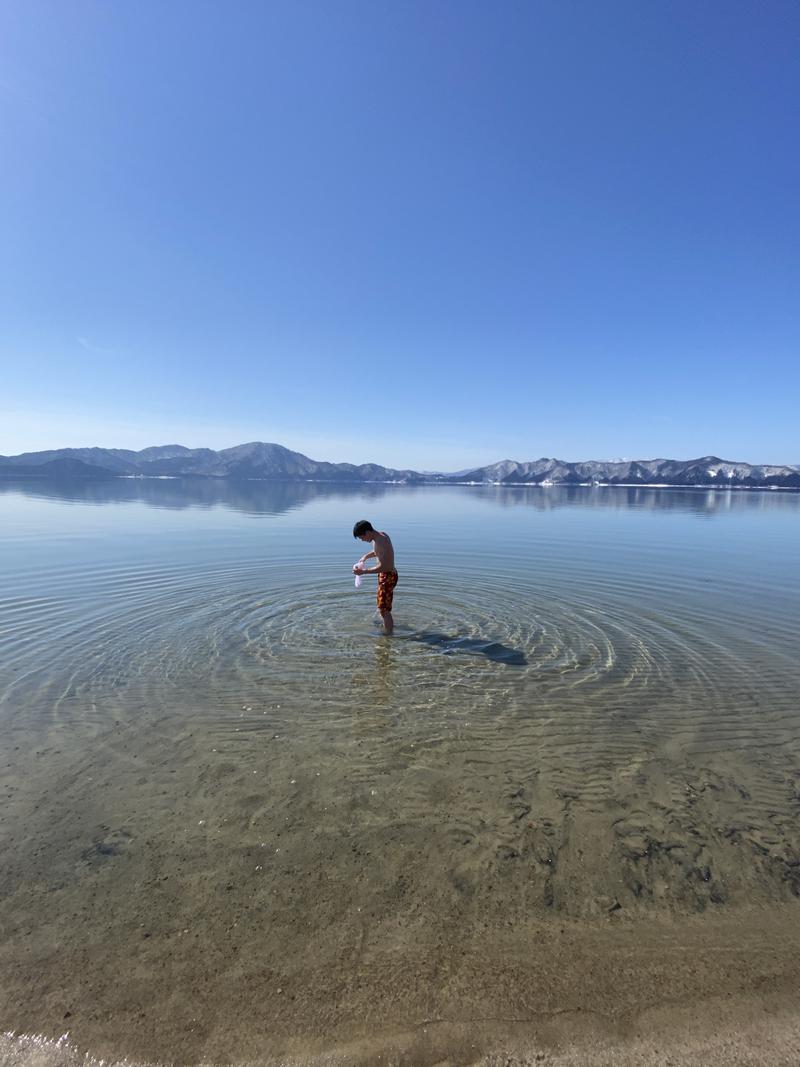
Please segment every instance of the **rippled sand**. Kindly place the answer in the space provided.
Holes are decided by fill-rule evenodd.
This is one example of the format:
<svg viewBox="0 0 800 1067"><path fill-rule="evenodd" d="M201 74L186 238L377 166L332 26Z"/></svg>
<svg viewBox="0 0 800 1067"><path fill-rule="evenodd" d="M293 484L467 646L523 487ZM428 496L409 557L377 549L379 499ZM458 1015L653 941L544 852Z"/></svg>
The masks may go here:
<svg viewBox="0 0 800 1067"><path fill-rule="evenodd" d="M401 566L395 638L380 638L372 627L369 593L357 594L324 561L288 576L280 560L194 563L94 571L104 595L85 605L36 584L4 604L18 652L3 687L0 1026L69 1041L97 1056L199 1062L466 1064L658 1062L663 1041L674 1063L796 1063L800 868L800 671L794 651L800 627L793 590L734 578L710 586L701 567L613 561L606 566L526 568L472 555L437 573ZM15 1039L4 1056L39 1056Z"/></svg>

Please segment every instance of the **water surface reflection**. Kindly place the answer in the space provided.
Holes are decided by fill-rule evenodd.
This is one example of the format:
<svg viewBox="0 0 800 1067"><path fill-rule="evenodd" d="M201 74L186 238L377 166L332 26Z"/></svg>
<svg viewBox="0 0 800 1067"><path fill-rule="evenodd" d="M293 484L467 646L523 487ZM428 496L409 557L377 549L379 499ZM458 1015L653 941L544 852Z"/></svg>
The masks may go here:
<svg viewBox="0 0 800 1067"><path fill-rule="evenodd" d="M622 510L682 511L705 517L733 513L773 512L796 513L799 493L778 490L717 490L701 488L595 487L573 486L526 487L480 486L404 486L382 483L273 482L191 478L175 479L120 478L97 481L78 480L50 482L43 479L0 480L0 496L13 494L72 503L96 505L135 502L158 508L175 509L224 507L251 514L278 514L301 508L314 501L378 501L395 494L413 501L434 494L463 494L472 499L503 508L531 508L541 512L570 507Z"/></svg>

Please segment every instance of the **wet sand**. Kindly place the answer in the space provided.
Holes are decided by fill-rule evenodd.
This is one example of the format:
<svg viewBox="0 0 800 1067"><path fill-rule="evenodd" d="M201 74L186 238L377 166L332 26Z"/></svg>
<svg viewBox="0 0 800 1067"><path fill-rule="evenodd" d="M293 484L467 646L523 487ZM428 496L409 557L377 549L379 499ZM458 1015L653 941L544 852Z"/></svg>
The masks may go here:
<svg viewBox="0 0 800 1067"><path fill-rule="evenodd" d="M329 996L337 976L297 970L280 995L273 984L237 969L215 993L196 997L191 1025L172 1010L192 986L177 990L154 973L146 999L140 983L97 971L84 983L90 998L79 1022L71 1018L51 1027L50 1032L70 1035L62 1042L0 1037L0 1063L24 1067L82 1064L84 1049L93 1048L96 1061L136 1063L154 1063L149 1051L159 1050L159 1062L370 1067L379 1063L398 1067L551 1065L555 1067L624 1067L645 1064L795 1067L800 1055L800 1017L798 1013L798 945L790 915L774 914L747 916L744 936L740 922L689 923L681 930L659 924L625 930L528 929L531 942L525 953L515 938L497 938L495 959L464 958L457 975L407 960L375 958L361 973L368 995L352 990L335 1017L313 998ZM99 997L94 983L104 979L117 987L113 995ZM489 975L493 985L476 998L474 981L483 985ZM127 1038L120 1040L118 1027L124 1021Z"/></svg>

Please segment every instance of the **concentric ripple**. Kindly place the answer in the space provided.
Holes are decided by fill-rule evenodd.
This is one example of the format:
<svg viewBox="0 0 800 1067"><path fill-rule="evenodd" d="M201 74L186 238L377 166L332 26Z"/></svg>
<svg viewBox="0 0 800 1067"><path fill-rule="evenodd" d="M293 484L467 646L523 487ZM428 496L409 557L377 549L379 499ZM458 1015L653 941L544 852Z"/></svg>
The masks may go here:
<svg viewBox="0 0 800 1067"><path fill-rule="evenodd" d="M754 600L744 629L741 618L721 608L691 576L660 581L651 575L574 577L563 572L520 575L462 562L457 572L404 569L396 593L396 631L387 648L368 583L359 592L325 560L297 571L279 562L247 559L199 570L188 564L167 569L109 568L26 576L27 594L7 598L1 610L13 663L0 696L3 704L66 723L71 715L89 715L100 699L112 698L124 716L123 691L146 687L149 698L172 704L192 694L193 712L224 731L229 713L258 703L272 721L306 731L349 714L371 692L409 717L424 709L426 724L465 718L493 744L502 743L504 730L513 731L514 742L557 749L581 741L601 757L621 758L666 736L692 747L781 744L796 729L774 707L792 688L787 679L789 632L766 648L759 638L775 621L768 602Z"/></svg>

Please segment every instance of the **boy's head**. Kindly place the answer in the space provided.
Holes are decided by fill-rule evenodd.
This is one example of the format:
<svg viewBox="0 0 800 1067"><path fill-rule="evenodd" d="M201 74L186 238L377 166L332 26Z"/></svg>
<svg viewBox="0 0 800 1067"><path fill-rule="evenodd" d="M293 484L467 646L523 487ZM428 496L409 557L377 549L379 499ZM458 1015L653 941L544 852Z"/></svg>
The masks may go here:
<svg viewBox="0 0 800 1067"><path fill-rule="evenodd" d="M354 538L363 540L364 541L371 541L374 530L370 522L366 520L360 520L354 524L353 533Z"/></svg>

